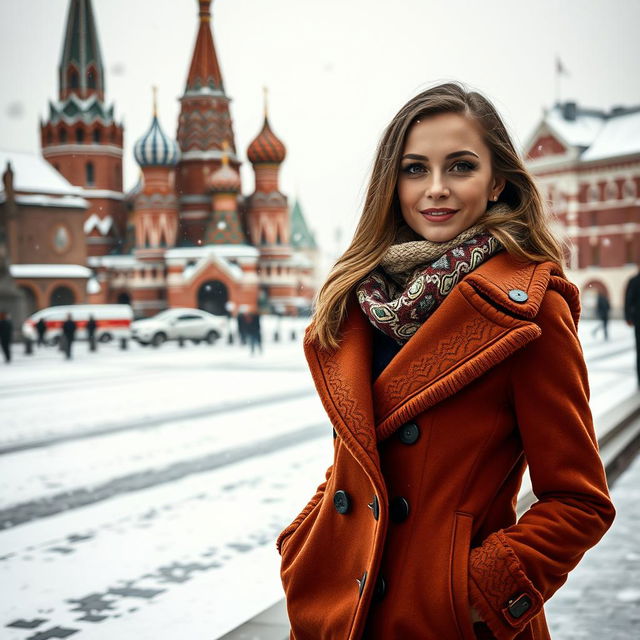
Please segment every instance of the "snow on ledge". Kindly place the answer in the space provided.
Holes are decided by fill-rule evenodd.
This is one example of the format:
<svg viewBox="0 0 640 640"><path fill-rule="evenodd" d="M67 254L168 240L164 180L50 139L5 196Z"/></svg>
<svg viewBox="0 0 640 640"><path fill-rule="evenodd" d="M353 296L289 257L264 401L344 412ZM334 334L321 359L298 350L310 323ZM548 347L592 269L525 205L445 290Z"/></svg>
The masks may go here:
<svg viewBox="0 0 640 640"><path fill-rule="evenodd" d="M69 264L12 264L10 267L10 272L13 278L90 278L92 274L91 270L85 266Z"/></svg>
<svg viewBox="0 0 640 640"><path fill-rule="evenodd" d="M15 198L15 202L20 205L31 206L56 207L75 208L87 209L89 205L87 201L81 197L75 196L62 196L60 197L44 195L24 195L16 194Z"/></svg>
<svg viewBox="0 0 640 640"><path fill-rule="evenodd" d="M165 259L194 259L207 257L212 255L224 258L257 258L260 252L255 247L244 244L221 244L219 245L207 245L199 247L189 247L170 249L165 252Z"/></svg>
<svg viewBox="0 0 640 640"><path fill-rule="evenodd" d="M104 218L100 218L97 214L93 213L89 217L84 223L84 231L88 236L96 227L102 236L107 235L111 228L113 223L113 220L111 216L107 216Z"/></svg>

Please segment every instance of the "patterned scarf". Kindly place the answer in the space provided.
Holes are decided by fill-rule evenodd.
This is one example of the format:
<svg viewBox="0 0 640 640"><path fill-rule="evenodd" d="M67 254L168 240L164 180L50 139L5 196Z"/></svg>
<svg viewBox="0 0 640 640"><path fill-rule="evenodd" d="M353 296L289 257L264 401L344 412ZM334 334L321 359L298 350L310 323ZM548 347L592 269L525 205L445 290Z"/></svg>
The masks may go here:
<svg viewBox="0 0 640 640"><path fill-rule="evenodd" d="M425 240L401 241L410 234L417 236L405 228L399 236L400 243L392 245L384 255L379 266L372 271L356 288L358 302L372 324L401 345L407 342L442 302L464 275L472 271L488 258L502 249L500 243L479 224L464 231L449 242L438 243Z"/></svg>

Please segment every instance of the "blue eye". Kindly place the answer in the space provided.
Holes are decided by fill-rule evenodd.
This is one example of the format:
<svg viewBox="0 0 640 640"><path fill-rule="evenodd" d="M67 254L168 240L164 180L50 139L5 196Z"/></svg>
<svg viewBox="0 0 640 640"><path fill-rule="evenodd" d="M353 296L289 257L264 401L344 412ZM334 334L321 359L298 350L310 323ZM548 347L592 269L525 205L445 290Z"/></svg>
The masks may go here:
<svg viewBox="0 0 640 640"><path fill-rule="evenodd" d="M459 161L454 164L452 168L458 167L462 167L461 171L460 169L454 172L464 172L471 171L475 169L477 165L471 162L467 161Z"/></svg>
<svg viewBox="0 0 640 640"><path fill-rule="evenodd" d="M425 170L424 166L419 163L412 163L401 167L401 171L409 175L416 175L424 172Z"/></svg>

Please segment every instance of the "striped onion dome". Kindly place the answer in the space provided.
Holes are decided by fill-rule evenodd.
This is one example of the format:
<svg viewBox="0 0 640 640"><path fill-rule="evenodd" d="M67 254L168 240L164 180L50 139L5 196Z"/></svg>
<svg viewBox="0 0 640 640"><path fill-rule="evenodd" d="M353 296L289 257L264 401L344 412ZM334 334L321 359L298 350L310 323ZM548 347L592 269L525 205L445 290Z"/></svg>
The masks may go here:
<svg viewBox="0 0 640 640"><path fill-rule="evenodd" d="M172 166L177 163L179 156L179 151L177 143L166 135L161 128L157 116L154 115L150 129L137 141L134 147L134 155L136 160L141 167L150 166Z"/></svg>
<svg viewBox="0 0 640 640"><path fill-rule="evenodd" d="M240 177L237 171L232 168L228 163L223 161L223 164L210 176L210 185L212 190L218 192L239 192L241 187Z"/></svg>
<svg viewBox="0 0 640 640"><path fill-rule="evenodd" d="M271 130L268 119L265 115L264 125L258 136L252 141L248 148L247 153L248 158L252 164L269 163L275 163L279 164L283 162L286 156L286 149L284 145Z"/></svg>

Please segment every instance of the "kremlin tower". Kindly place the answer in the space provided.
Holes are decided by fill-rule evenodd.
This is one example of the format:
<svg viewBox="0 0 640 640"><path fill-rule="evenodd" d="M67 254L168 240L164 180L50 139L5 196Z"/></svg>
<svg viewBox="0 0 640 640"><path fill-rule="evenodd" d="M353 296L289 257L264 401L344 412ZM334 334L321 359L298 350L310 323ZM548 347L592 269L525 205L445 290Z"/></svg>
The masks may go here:
<svg viewBox="0 0 640 640"><path fill-rule="evenodd" d="M58 101L49 103L49 120L40 124L41 142L44 158L72 184L83 188L83 196L89 203L85 221L88 256L104 255L120 248L126 232L127 214L124 202L122 158L123 154L123 126L115 121L113 105L109 106L105 103L105 74L92 7L90 0L70 0L63 49L59 67L59 82Z"/></svg>

